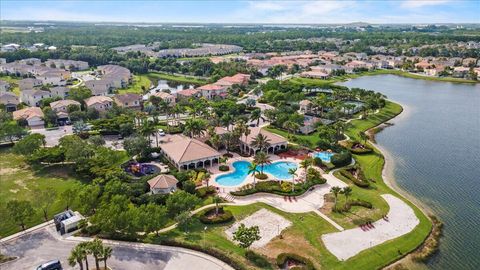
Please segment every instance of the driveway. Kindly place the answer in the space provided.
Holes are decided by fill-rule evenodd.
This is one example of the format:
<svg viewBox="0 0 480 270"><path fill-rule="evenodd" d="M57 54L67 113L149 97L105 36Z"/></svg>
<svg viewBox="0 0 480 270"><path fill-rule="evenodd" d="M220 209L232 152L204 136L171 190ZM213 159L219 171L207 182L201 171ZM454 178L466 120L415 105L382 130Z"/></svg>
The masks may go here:
<svg viewBox="0 0 480 270"><path fill-rule="evenodd" d="M107 262L110 267L115 270L123 270L138 269L147 270L180 269L219 270L223 269L230 270L234 269L217 259L202 253L186 249L156 245L153 245L105 240L104 243L112 246L113 250L112 256ZM65 269L79 269L79 267L72 268L68 264L68 257L72 248L81 241L90 240L76 237L71 237L63 238L58 235L52 225L26 234L0 245L0 253L12 256L19 256L17 260L0 265L0 270L29 269L34 269L39 265L47 261L54 259L59 259ZM92 257L89 263L91 269L96 268Z"/></svg>
<svg viewBox="0 0 480 270"><path fill-rule="evenodd" d="M72 128L71 124L70 126L60 126L58 129L48 130L44 128L38 129L32 129L31 132L33 133L37 133L45 135L46 142L46 146L50 147L58 145L59 141L60 138L66 135L70 135L73 134Z"/></svg>

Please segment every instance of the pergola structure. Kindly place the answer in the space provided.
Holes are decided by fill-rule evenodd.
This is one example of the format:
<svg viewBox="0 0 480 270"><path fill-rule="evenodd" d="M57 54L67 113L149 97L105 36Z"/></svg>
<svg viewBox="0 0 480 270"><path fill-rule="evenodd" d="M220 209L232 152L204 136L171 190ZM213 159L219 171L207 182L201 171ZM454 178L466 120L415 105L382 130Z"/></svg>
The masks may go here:
<svg viewBox="0 0 480 270"><path fill-rule="evenodd" d="M167 137L163 144L159 145L165 157L180 170L200 168L207 168L219 163L219 161L221 154L217 151L201 141L187 137L183 135L173 135Z"/></svg>

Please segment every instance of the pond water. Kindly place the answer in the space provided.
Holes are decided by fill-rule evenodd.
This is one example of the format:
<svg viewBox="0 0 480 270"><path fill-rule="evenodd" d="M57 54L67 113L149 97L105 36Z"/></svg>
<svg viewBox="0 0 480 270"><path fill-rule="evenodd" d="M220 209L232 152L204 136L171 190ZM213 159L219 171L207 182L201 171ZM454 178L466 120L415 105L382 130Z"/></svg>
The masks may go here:
<svg viewBox="0 0 480 270"><path fill-rule="evenodd" d="M144 100L147 100L149 97L151 95L158 92L167 90L171 92L170 93L174 94L181 90L195 88L195 85L191 84L186 84L173 81L163 80L158 80L157 84L158 85L150 89L148 93L144 95Z"/></svg>
<svg viewBox="0 0 480 270"><path fill-rule="evenodd" d="M480 243L480 84L459 84L412 79L389 75L380 75L355 79L341 84L350 87L356 87L379 91L392 100L402 104L405 110L402 114L390 122L394 124L378 134L376 138L378 143L395 162L391 173L397 185L432 210L444 223L444 236L441 241L440 252L431 259L427 265L431 269L480 269L480 257L479 253Z"/></svg>

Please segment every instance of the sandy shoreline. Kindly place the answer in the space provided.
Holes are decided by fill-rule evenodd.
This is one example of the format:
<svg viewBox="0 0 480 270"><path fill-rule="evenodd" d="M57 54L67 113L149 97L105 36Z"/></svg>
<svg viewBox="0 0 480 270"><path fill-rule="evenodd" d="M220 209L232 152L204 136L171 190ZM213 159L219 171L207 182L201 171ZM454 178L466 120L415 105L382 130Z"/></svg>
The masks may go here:
<svg viewBox="0 0 480 270"><path fill-rule="evenodd" d="M395 179L394 173L395 169L395 161L390 152L386 149L377 143L374 143L370 141L370 143L380 151L384 157L385 162L384 166L382 170L382 177L384 181L390 188L404 197L412 203L417 207L428 217L429 214L433 214L433 212L427 205L399 186ZM398 102L394 100L389 100L398 104L402 107L402 111L398 115L391 119L386 122L393 121L403 121L407 119L412 116L412 111L409 107ZM373 127L369 130L373 129L384 124L382 123L377 126Z"/></svg>

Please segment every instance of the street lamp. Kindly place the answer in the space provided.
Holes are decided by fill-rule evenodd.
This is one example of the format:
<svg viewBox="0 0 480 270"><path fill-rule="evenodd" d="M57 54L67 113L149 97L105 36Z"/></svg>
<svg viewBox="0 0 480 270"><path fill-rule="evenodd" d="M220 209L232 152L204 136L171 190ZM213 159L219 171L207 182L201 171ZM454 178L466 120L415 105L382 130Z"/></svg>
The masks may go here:
<svg viewBox="0 0 480 270"><path fill-rule="evenodd" d="M204 228L203 235L203 247L204 249L206 244L205 241L206 236L205 236L207 228L209 227L205 226Z"/></svg>

